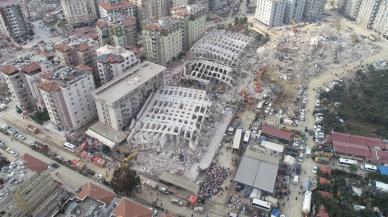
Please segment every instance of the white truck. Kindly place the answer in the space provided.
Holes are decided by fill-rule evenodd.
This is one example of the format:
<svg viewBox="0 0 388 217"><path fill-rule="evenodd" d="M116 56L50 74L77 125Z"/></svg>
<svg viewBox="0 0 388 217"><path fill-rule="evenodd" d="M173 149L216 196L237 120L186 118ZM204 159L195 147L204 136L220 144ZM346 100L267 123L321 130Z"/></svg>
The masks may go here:
<svg viewBox="0 0 388 217"><path fill-rule="evenodd" d="M306 216L308 216L310 212L311 207L311 203L312 193L311 191L306 191L304 197L302 209L302 213Z"/></svg>

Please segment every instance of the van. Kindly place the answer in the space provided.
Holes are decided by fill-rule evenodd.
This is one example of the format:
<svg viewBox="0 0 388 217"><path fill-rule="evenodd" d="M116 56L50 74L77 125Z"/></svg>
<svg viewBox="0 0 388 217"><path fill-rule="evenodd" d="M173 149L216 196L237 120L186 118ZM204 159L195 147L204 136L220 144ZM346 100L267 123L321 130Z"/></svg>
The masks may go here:
<svg viewBox="0 0 388 217"><path fill-rule="evenodd" d="M299 183L299 176L297 175L295 176L294 176L293 180L293 184L296 185Z"/></svg>

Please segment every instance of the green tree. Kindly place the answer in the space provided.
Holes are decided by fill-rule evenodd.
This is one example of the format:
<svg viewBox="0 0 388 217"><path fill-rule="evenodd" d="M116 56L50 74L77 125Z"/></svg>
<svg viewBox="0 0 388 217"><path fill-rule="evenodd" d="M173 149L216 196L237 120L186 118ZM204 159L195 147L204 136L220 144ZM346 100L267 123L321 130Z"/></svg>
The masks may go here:
<svg viewBox="0 0 388 217"><path fill-rule="evenodd" d="M236 18L235 16L234 21L234 25L237 25L239 21L237 16Z"/></svg>
<svg viewBox="0 0 388 217"><path fill-rule="evenodd" d="M355 174L357 171L357 166L355 165L350 165L348 168L348 169L351 174Z"/></svg>
<svg viewBox="0 0 388 217"><path fill-rule="evenodd" d="M126 165L116 168L113 174L113 177L110 182L110 185L113 189L117 195L130 196L132 196L135 189L139 184L140 186L140 179L136 172L137 171L132 170L128 165Z"/></svg>

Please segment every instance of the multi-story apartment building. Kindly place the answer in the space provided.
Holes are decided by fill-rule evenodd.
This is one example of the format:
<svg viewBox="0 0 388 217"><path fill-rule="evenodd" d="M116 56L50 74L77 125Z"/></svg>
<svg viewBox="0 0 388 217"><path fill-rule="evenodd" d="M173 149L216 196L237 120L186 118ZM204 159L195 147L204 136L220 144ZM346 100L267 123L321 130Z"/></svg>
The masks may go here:
<svg viewBox="0 0 388 217"><path fill-rule="evenodd" d="M327 0L306 0L305 5L304 15L305 19L310 21L314 21L318 20L322 18L324 12L324 8L326 1Z"/></svg>
<svg viewBox="0 0 388 217"><path fill-rule="evenodd" d="M35 106L33 102L32 101L32 96L30 92L24 75L19 70L19 69L12 65L5 65L0 68L0 72L2 72L3 76L12 95L12 97L15 101L17 106L24 112L30 113L31 112L35 111Z"/></svg>
<svg viewBox="0 0 388 217"><path fill-rule="evenodd" d="M216 10L222 9L227 7L227 5L228 1L226 0L208 0L209 4L209 10L213 11Z"/></svg>
<svg viewBox="0 0 388 217"><path fill-rule="evenodd" d="M203 8L207 11L209 10L209 0L188 0L188 4L195 4L202 7Z"/></svg>
<svg viewBox="0 0 388 217"><path fill-rule="evenodd" d="M89 66L93 68L96 68L96 64L95 57L96 59L95 51L92 46L88 44L85 42L79 42L74 43L65 43L59 44L55 46L55 54L57 58L59 58L60 62L65 65L68 66L73 66L84 65Z"/></svg>
<svg viewBox="0 0 388 217"><path fill-rule="evenodd" d="M133 17L137 17L137 6L133 4L126 0L109 0L106 2L101 2L99 5L99 9L101 18L104 19L111 21L115 21L120 18L117 17L125 17L129 16Z"/></svg>
<svg viewBox="0 0 388 217"><path fill-rule="evenodd" d="M0 7L0 30L5 33L11 38L15 40L20 40L29 36L33 33L30 25L25 19L21 10L20 6L15 4L11 4L3 7Z"/></svg>
<svg viewBox="0 0 388 217"><path fill-rule="evenodd" d="M130 124L132 119L138 114L144 104L154 91L155 92L163 83L164 73L166 68L157 64L146 61L130 69L116 79L115 79L99 88L94 93L94 97L98 113L99 121L110 127L111 127L117 130L121 130Z"/></svg>
<svg viewBox="0 0 388 217"><path fill-rule="evenodd" d="M96 26L98 37L100 47L105 45L120 46L124 47L129 48L136 46L138 38L137 35L137 31L136 18L131 16L126 16L128 17L123 17L119 20L111 20L113 21L107 20L99 19Z"/></svg>
<svg viewBox="0 0 388 217"><path fill-rule="evenodd" d="M145 20L146 19L153 18L164 17L169 15L170 5L170 0L133 0L133 1L138 7L139 16L141 21Z"/></svg>
<svg viewBox="0 0 388 217"><path fill-rule="evenodd" d="M73 27L80 26L90 25L91 23L95 23L98 17L98 13L97 2L96 0L61 0L64 15L68 23Z"/></svg>
<svg viewBox="0 0 388 217"><path fill-rule="evenodd" d="M361 25L368 28L373 28L374 23L377 15L379 11L382 0L363 0L360 6L360 8L358 14L356 18L356 21Z"/></svg>
<svg viewBox="0 0 388 217"><path fill-rule="evenodd" d="M306 0L286 0L286 5L284 17L284 23L286 24L290 24L294 22L298 22L302 21L305 5Z"/></svg>
<svg viewBox="0 0 388 217"><path fill-rule="evenodd" d="M182 22L170 17L160 18L148 19L144 21L143 31L142 31L144 50L146 59L152 62L157 63L161 65L165 65L170 62L175 58L176 58L182 53L183 33L184 30Z"/></svg>
<svg viewBox="0 0 388 217"><path fill-rule="evenodd" d="M95 89L92 73L84 71L77 68L67 67L59 67L50 73L46 73L42 75L43 79L42 83L39 85L42 97L50 117L51 122L61 130L72 131L80 128L94 119L97 115L97 113L92 94Z"/></svg>
<svg viewBox="0 0 388 217"><path fill-rule="evenodd" d="M266 25L271 27L274 26L281 26L283 23L286 6L287 3L286 0L258 0L257 2L257 6L255 14L255 18L262 23Z"/></svg>
<svg viewBox="0 0 388 217"><path fill-rule="evenodd" d="M206 30L205 21L206 23L206 10L198 5L191 5L187 6L176 7L171 9L171 13L174 18L181 20L184 26L183 33L183 43L182 41L183 50L187 50L198 40L203 36Z"/></svg>
<svg viewBox="0 0 388 217"><path fill-rule="evenodd" d="M24 78L30 93L31 93L31 100L34 106L37 110L43 110L45 109L45 105L39 89L39 84L41 83L42 79L40 75L42 71L41 67L38 63L34 62L29 62L31 63L26 64L21 70L25 78Z"/></svg>
<svg viewBox="0 0 388 217"><path fill-rule="evenodd" d="M374 29L385 38L388 39L388 1L386 0L382 2L378 13L375 19L373 26Z"/></svg>
<svg viewBox="0 0 388 217"><path fill-rule="evenodd" d="M343 11L346 16L352 19L356 19L358 15L362 1L363 0L346 0Z"/></svg>
<svg viewBox="0 0 388 217"><path fill-rule="evenodd" d="M40 173L27 174L32 176L24 180L23 183L16 187L11 190L11 194L7 197L2 199L0 203L0 212L12 217L23 216L35 216L34 211L38 208L42 206L48 199L52 197L59 185L53 178L51 174L47 171L44 172L39 174Z"/></svg>
<svg viewBox="0 0 388 217"><path fill-rule="evenodd" d="M131 68L140 63L140 61L132 51L125 50L123 47L113 47L108 45L97 49L97 65L100 79L102 85L112 80L127 71Z"/></svg>

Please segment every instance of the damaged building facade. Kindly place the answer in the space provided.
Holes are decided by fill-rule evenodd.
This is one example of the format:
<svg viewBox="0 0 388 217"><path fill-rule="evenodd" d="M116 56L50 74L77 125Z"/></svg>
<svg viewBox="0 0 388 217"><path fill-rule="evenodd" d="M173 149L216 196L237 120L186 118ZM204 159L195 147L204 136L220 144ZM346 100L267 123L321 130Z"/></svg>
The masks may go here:
<svg viewBox="0 0 388 217"><path fill-rule="evenodd" d="M211 103L206 95L206 91L180 87L166 86L159 89L149 102L140 114L140 118L130 136L131 143L139 146L143 145L144 146L150 145L153 147L158 146L163 149L168 145L175 145L177 149L186 149L185 142L192 150L196 150L196 146L200 134L201 124L206 120L208 107Z"/></svg>

